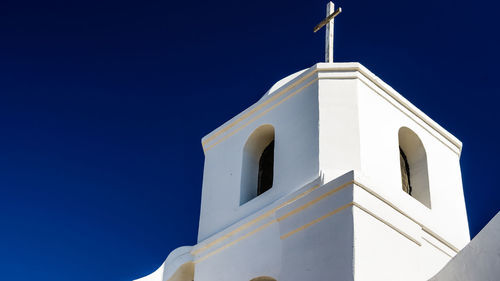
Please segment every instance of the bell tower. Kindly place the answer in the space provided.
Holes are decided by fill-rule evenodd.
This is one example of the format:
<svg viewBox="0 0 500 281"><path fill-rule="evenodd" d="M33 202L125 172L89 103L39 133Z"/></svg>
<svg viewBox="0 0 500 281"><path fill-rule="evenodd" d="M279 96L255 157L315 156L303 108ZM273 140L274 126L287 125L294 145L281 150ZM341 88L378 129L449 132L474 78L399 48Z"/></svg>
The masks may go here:
<svg viewBox="0 0 500 281"><path fill-rule="evenodd" d="M203 138L205 162L198 244L193 252L198 261L196 273L214 269L209 261L217 256L232 264L241 259L237 272L262 271L262 276L272 276L282 280L321 280L334 275L343 276L340 280L428 280L470 240L461 180L460 163L461 142L432 120L393 89L359 63L319 63L311 67L293 74L279 81L256 103ZM267 173L268 186L261 190L262 176ZM223 274L216 277L224 280Z"/></svg>
<svg viewBox="0 0 500 281"><path fill-rule="evenodd" d="M204 137L202 143L205 157L200 218L197 245L175 249L161 267L143 281L249 281L292 281L315 280L364 281L382 280L395 281L425 281L431 278L470 241L459 162L462 143L359 63L333 63L333 20L342 10L329 2L326 17L313 30L326 29L325 63L319 63L290 75L277 82L260 100Z"/></svg>

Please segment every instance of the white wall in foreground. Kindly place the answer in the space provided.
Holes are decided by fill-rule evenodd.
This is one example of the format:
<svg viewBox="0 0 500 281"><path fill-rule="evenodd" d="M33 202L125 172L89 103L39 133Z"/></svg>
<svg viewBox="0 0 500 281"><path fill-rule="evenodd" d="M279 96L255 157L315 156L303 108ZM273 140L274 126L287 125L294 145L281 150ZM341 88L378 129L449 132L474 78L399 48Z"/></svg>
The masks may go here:
<svg viewBox="0 0 500 281"><path fill-rule="evenodd" d="M437 275L430 279L430 281L495 281L500 280L500 211L464 249L453 258Z"/></svg>

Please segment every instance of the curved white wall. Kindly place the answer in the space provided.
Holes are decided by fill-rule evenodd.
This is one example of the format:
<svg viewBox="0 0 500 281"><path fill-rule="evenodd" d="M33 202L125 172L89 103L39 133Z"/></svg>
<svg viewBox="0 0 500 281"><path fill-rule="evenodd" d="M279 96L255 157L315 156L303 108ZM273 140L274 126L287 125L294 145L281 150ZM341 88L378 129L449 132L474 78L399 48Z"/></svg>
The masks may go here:
<svg viewBox="0 0 500 281"><path fill-rule="evenodd" d="M185 246L177 248L170 253L165 261L156 271L151 274L141 278L135 280L138 281L190 281L194 280L194 258L191 254L192 246Z"/></svg>

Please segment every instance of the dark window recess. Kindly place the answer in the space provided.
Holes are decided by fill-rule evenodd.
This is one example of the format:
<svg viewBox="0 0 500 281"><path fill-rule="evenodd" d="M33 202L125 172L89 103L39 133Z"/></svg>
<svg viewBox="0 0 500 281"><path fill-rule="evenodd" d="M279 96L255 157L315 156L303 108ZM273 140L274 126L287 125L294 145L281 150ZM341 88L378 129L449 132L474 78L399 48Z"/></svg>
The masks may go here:
<svg viewBox="0 0 500 281"><path fill-rule="evenodd" d="M401 148L400 149L400 161L402 180L402 186L404 191L410 195L411 195L412 191L412 189L410 181L410 167L409 167L407 158L405 154Z"/></svg>
<svg viewBox="0 0 500 281"><path fill-rule="evenodd" d="M257 196L265 192L271 188L273 183L273 178L274 156L274 140L269 143L269 144L263 151L259 161L258 183Z"/></svg>

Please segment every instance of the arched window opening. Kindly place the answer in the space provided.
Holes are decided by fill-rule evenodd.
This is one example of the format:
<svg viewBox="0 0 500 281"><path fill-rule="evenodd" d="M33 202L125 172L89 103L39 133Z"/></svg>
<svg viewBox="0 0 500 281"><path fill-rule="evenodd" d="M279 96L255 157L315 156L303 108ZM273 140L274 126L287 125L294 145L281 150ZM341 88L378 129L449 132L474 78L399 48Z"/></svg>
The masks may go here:
<svg viewBox="0 0 500 281"><path fill-rule="evenodd" d="M274 140L272 140L267 147L263 151L259 161L258 185L257 192L257 196L263 193L271 188L273 183L274 156Z"/></svg>
<svg viewBox="0 0 500 281"><path fill-rule="evenodd" d="M274 175L274 148L275 144L274 137L274 127L270 125L263 125L255 130L250 136L245 144L243 151L240 198L240 205L245 203L272 188Z"/></svg>
<svg viewBox="0 0 500 281"><path fill-rule="evenodd" d="M402 186L403 191L404 191L416 199L429 208L431 208L430 192L429 187L428 169L426 153L424 146L420 139L413 131L403 126L399 131L398 138L399 136L400 166L401 170Z"/></svg>

